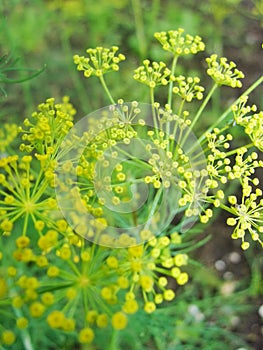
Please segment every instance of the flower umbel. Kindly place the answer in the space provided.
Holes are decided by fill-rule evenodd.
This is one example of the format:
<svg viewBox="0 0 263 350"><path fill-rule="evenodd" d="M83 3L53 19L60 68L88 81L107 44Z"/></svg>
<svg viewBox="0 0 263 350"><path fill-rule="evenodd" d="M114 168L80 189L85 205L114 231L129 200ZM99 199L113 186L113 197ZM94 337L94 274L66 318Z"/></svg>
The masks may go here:
<svg viewBox="0 0 263 350"><path fill-rule="evenodd" d="M192 36L188 34L183 35L184 29L180 28L177 30L173 30L166 32L155 32L154 36L161 44L164 50L171 52L176 56L194 54L205 49L205 45L202 40L201 36Z"/></svg>
<svg viewBox="0 0 263 350"><path fill-rule="evenodd" d="M233 88L238 88L242 87L242 83L241 83L240 79L244 78L244 74L239 70L236 68L236 64L232 61L228 62L226 57L221 57L218 61L218 55L214 54L212 55L206 59L208 65L207 74L212 77L212 78L218 86L224 85L229 86Z"/></svg>
<svg viewBox="0 0 263 350"><path fill-rule="evenodd" d="M250 246L249 242L245 240L246 232L250 234L253 241L258 241L263 247L263 243L261 238L259 238L263 236L263 206L262 191L258 187L255 192L251 192L247 193L248 183L243 189L242 201L239 205L235 196L231 196L229 199L229 203L232 204L230 211L234 216L227 218L227 225L235 227L232 236L233 239L242 239L241 247L245 250Z"/></svg>
<svg viewBox="0 0 263 350"><path fill-rule="evenodd" d="M159 85L167 85L169 81L169 76L171 72L166 66L167 65L163 62L152 62L152 65L149 60L144 60L143 62L143 66L138 67L134 72L134 79L142 83L147 85L151 88L154 88Z"/></svg>
<svg viewBox="0 0 263 350"><path fill-rule="evenodd" d="M76 64L79 71L84 71L84 76L89 77L93 75L99 77L108 72L113 71L119 71L119 63L124 60L125 60L125 56L122 54L115 55L119 48L116 46L112 46L110 49L102 47L97 47L93 49L87 49L87 53L90 55L87 57L76 55L74 57L74 63Z"/></svg>

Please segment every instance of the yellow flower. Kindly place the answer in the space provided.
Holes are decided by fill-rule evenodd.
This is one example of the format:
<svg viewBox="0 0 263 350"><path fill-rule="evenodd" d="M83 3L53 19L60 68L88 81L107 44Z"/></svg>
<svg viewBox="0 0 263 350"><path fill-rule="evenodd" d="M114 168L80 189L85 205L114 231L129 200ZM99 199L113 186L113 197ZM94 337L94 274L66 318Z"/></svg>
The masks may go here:
<svg viewBox="0 0 263 350"><path fill-rule="evenodd" d="M17 296L13 298L12 302L12 306L16 308L20 308L22 307L24 303L23 299L19 296Z"/></svg>
<svg viewBox="0 0 263 350"><path fill-rule="evenodd" d="M5 232L11 232L13 227L13 223L9 220L8 219L4 219L1 223L0 225L1 229Z"/></svg>
<svg viewBox="0 0 263 350"><path fill-rule="evenodd" d="M15 335L12 331L6 330L4 330L2 334L2 340L4 344L9 345L13 344L15 340Z"/></svg>
<svg viewBox="0 0 263 350"><path fill-rule="evenodd" d="M63 323L62 328L64 331L68 331L68 332L76 330L75 329L75 325L76 323L74 319L65 319Z"/></svg>
<svg viewBox="0 0 263 350"><path fill-rule="evenodd" d="M170 301L174 299L175 298L175 294L173 290L169 289L168 289L164 291L164 300Z"/></svg>
<svg viewBox="0 0 263 350"><path fill-rule="evenodd" d="M139 306L136 300L132 299L131 300L127 300L124 304L122 308L124 312L128 314L132 314L136 313L139 307Z"/></svg>
<svg viewBox="0 0 263 350"><path fill-rule="evenodd" d="M57 277L59 274L59 268L55 266L50 266L47 271L47 275L50 277Z"/></svg>
<svg viewBox="0 0 263 350"><path fill-rule="evenodd" d="M140 282L142 289L146 291L147 292L153 291L152 290L154 282L152 277L150 276L141 276L140 281Z"/></svg>
<svg viewBox="0 0 263 350"><path fill-rule="evenodd" d="M98 315L98 316L96 320L96 323L99 328L103 328L107 326L108 322L108 316L105 314L102 314Z"/></svg>
<svg viewBox="0 0 263 350"><path fill-rule="evenodd" d="M180 275L176 278L177 282L179 285L183 285L187 283L188 282L188 278L189 278L187 273L183 272L184 273L180 273Z"/></svg>
<svg viewBox="0 0 263 350"><path fill-rule="evenodd" d="M174 262L176 266L181 267L179 266L187 265L188 257L186 254L177 254L174 258Z"/></svg>
<svg viewBox="0 0 263 350"><path fill-rule="evenodd" d="M156 310L156 306L154 302L146 302L144 306L144 308L145 312L150 314L151 313L155 311Z"/></svg>
<svg viewBox="0 0 263 350"><path fill-rule="evenodd" d="M91 343L93 341L94 337L94 333L92 329L88 327L87 327L83 329L79 332L79 338L78 336L80 343L86 344L84 343Z"/></svg>
<svg viewBox="0 0 263 350"><path fill-rule="evenodd" d="M65 246L61 248L58 252L58 253L61 258L61 259L65 260L69 260L71 256L71 251L69 247Z"/></svg>
<svg viewBox="0 0 263 350"><path fill-rule="evenodd" d="M98 316L98 314L97 310L90 310L87 314L86 318L87 320L90 324L94 324L95 323Z"/></svg>
<svg viewBox="0 0 263 350"><path fill-rule="evenodd" d="M16 324L19 329L23 329L27 328L28 324L28 320L24 317L21 317L16 320Z"/></svg>
<svg viewBox="0 0 263 350"><path fill-rule="evenodd" d="M31 304L29 308L31 316L36 318L42 316L42 314L43 314L45 310L45 306L41 303L39 302L35 302Z"/></svg>
<svg viewBox="0 0 263 350"><path fill-rule="evenodd" d="M50 313L47 318L47 323L48 323L50 327L54 328L58 328L62 327L63 323L65 319L65 316L63 312L56 310Z"/></svg>
<svg viewBox="0 0 263 350"><path fill-rule="evenodd" d="M117 281L118 284L120 288L125 289L129 287L129 281L126 277L122 276L120 276Z"/></svg>
<svg viewBox="0 0 263 350"><path fill-rule="evenodd" d="M55 300L54 295L50 292L46 292L42 294L41 299L44 305L51 305L53 304Z"/></svg>
<svg viewBox="0 0 263 350"><path fill-rule="evenodd" d="M107 265L111 268L116 269L118 266L118 259L117 261L116 257L112 256L109 256L106 261Z"/></svg>
<svg viewBox="0 0 263 350"><path fill-rule="evenodd" d="M113 328L117 330L121 330L125 328L126 328L128 320L124 313L120 312L116 312L112 317L112 324Z"/></svg>

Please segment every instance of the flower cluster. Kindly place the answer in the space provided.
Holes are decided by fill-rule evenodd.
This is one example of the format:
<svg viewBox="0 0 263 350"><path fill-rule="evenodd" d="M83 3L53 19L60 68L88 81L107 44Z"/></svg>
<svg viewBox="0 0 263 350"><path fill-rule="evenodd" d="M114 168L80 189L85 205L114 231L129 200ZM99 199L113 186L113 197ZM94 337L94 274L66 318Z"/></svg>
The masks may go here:
<svg viewBox="0 0 263 350"><path fill-rule="evenodd" d="M101 246L93 244L75 234L63 219L57 221L57 229L44 229L35 246L34 237L20 236L10 244L7 237L1 240L0 245L1 259L5 269L1 269L0 286L0 298L1 312L5 313L14 311L19 316L15 322L5 322L5 329L1 335L2 344L7 345L19 344L17 336L21 330L27 333L29 343L32 341L27 331L32 324L39 325L44 322L49 326L52 332L61 332L71 335L76 334L76 341L85 344L93 342L96 332L101 329L108 329L112 327L117 330L123 330L128 324L128 316L143 308L147 314L154 312L157 306L163 302L173 300L178 287L188 282L188 275L183 269L188 263L188 256L180 251L181 238L176 231L170 235L151 239L147 244L128 248L107 250ZM169 287L172 278L177 286ZM7 245L11 255L4 254ZM28 262L31 267L27 269Z"/></svg>
<svg viewBox="0 0 263 350"><path fill-rule="evenodd" d="M116 46L114 46L110 49L101 47L97 47L94 49L88 49L87 52L90 55L87 57L76 55L74 57L74 63L76 64L79 71L84 71L84 76L89 77L93 75L100 77L104 74L111 71L119 71L119 63L124 60L125 60L125 56L122 54L115 55L119 48Z"/></svg>
<svg viewBox="0 0 263 350"><path fill-rule="evenodd" d="M152 62L152 65L149 60L144 60L143 62L143 66L138 67L134 72L134 79L144 84L145 84L151 88L154 88L159 85L167 85L169 81L169 76L172 72L165 66L167 65L163 62Z"/></svg>
<svg viewBox="0 0 263 350"><path fill-rule="evenodd" d="M61 104L56 104L54 98L50 98L38 106L38 111L32 113L32 118L26 118L23 123L23 127L19 127L19 131L23 133L22 140L26 142L20 145L20 150L22 151L31 152L33 149L42 155L48 155L52 160L56 156L58 147L65 136L73 125L72 121L76 111L70 102L68 97L64 97Z"/></svg>
<svg viewBox="0 0 263 350"><path fill-rule="evenodd" d="M173 30L166 32L155 32L154 36L161 44L164 50L171 52L176 56L195 54L205 49L205 45L202 40L201 36L192 36L187 34L183 37L184 29L180 28L177 30Z"/></svg>
<svg viewBox="0 0 263 350"><path fill-rule="evenodd" d="M212 77L212 78L218 86L224 85L229 86L233 88L240 88L242 85L240 79L244 78L244 74L239 70L236 68L236 64L232 61L228 62L226 57L221 57L218 61L218 55L214 54L212 55L206 59L208 65L207 74Z"/></svg>
<svg viewBox="0 0 263 350"><path fill-rule="evenodd" d="M193 77L195 78L189 77L185 78L184 76L179 76L174 79L174 81L179 85L173 88L173 93L178 94L181 98L187 102L191 102L195 97L198 100L202 100L203 98L204 87L203 87L197 84L201 81L198 77Z"/></svg>
<svg viewBox="0 0 263 350"><path fill-rule="evenodd" d="M257 111L256 105L248 106L246 104L249 96L243 96L238 105L234 105L232 108L236 124L243 126L245 132L250 138L255 146L263 152L263 112L261 111L258 113L252 113Z"/></svg>
<svg viewBox="0 0 263 350"><path fill-rule="evenodd" d="M1 222L0 227L3 234L11 234L15 222L19 222L19 224L22 236L25 236L28 232L28 226L31 221L37 232L41 232L44 227L49 221L49 215L44 213L56 209L56 201L51 197L47 196L49 184L54 176L53 172L51 170L50 172L41 170L37 176L35 172L31 167L32 160L32 156L26 155L19 159L19 157L15 155L0 159L0 171L1 201L0 199L1 209L0 216ZM37 183L37 189L35 186Z"/></svg>
<svg viewBox="0 0 263 350"><path fill-rule="evenodd" d="M231 212L232 216L227 219L227 224L234 227L234 230L232 234L232 239L242 239L242 249L247 250L250 244L248 241L245 241L245 235L248 230L251 236L253 241L259 241L263 246L263 243L259 236L263 231L263 207L262 190L258 188L253 192L251 192L251 188L246 182L246 186L243 187L242 199L239 205L236 196L230 196L228 200L231 205Z"/></svg>

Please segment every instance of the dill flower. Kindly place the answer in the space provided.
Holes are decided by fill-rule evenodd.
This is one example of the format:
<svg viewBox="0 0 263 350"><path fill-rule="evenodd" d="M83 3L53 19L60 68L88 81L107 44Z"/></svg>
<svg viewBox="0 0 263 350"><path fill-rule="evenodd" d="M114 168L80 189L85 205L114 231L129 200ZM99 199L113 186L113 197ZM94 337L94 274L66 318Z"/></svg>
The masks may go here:
<svg viewBox="0 0 263 350"><path fill-rule="evenodd" d="M89 54L89 57L80 56L78 55L74 55L74 62L77 66L77 70L84 71L84 77L89 77L93 75L100 77L104 74L111 71L119 71L119 63L124 60L125 60L125 56L122 54L115 55L119 48L116 46L112 46L110 49L102 47L97 47L93 49L87 49L87 53Z"/></svg>
<svg viewBox="0 0 263 350"><path fill-rule="evenodd" d="M173 93L178 94L181 98L187 102L191 102L195 97L198 100L202 100L203 96L204 88L198 84L201 80L197 77L192 78L192 77L185 78L185 77L181 75L173 79L179 85L173 88Z"/></svg>
<svg viewBox="0 0 263 350"><path fill-rule="evenodd" d="M177 30L171 30L167 32L161 31L163 32L155 32L154 36L161 44L164 50L171 52L176 56L194 54L205 49L205 45L202 41L201 36L192 36L188 34L183 35L184 29L180 28Z"/></svg>
<svg viewBox="0 0 263 350"><path fill-rule="evenodd" d="M256 113L257 109L256 105L248 106L247 104L248 96L243 96L238 103L232 106L232 110L234 115L235 122L243 127L245 132L249 137L253 143L255 147L262 151L263 149L263 111Z"/></svg>
<svg viewBox="0 0 263 350"><path fill-rule="evenodd" d="M134 79L142 83L147 85L151 88L154 88L159 85L167 85L169 81L171 72L166 66L167 65L163 62L152 62L152 65L149 60L144 60L143 62L143 66L138 67L134 72Z"/></svg>
<svg viewBox="0 0 263 350"><path fill-rule="evenodd" d="M0 199L1 209L0 216L1 222L0 226L3 233L9 234L13 229L15 222L22 220L22 223L20 227L21 233L21 237L17 244L19 248L25 248L29 242L23 237L28 234L28 227L30 219L36 226L40 232L44 226L43 219L44 217L46 222L53 223L49 216L44 214L57 208L56 207L55 199L47 197L45 191L48 191L49 186L49 182L46 178L44 171L40 171L37 175L31 165L33 159L32 156L23 156L20 160L18 156L9 156L0 160L0 175L1 201ZM35 182L38 185L35 187Z"/></svg>
<svg viewBox="0 0 263 350"><path fill-rule="evenodd" d="M32 114L32 118L26 118L23 123L23 127L19 127L19 132L23 133L22 138L23 142L20 146L21 151L31 152L32 150L36 150L40 160L53 159L56 157L58 147L65 136L73 125L72 121L76 111L70 102L68 97L64 96L61 103L56 103L55 98L48 98L45 102L38 105L38 110Z"/></svg>
<svg viewBox="0 0 263 350"><path fill-rule="evenodd" d="M233 205L230 207L229 212L233 215L227 219L227 224L232 227L233 225L234 229L232 236L233 239L241 239L242 241L241 247L245 250L249 247L249 242L245 240L246 233L249 233L253 241L258 241L263 247L263 243L261 238L263 231L263 215L263 207L262 190L258 188L253 192L252 191L248 184L248 179L244 183L243 188L242 199L240 204L238 204L236 197L232 195L229 199L229 203Z"/></svg>
<svg viewBox="0 0 263 350"><path fill-rule="evenodd" d="M214 54L212 55L206 59L206 61L208 65L207 74L212 77L212 78L218 86L224 85L229 86L233 88L240 88L242 85L240 79L244 78L244 74L239 70L236 68L236 64L232 61L228 62L226 57L221 57L218 62L218 55Z"/></svg>

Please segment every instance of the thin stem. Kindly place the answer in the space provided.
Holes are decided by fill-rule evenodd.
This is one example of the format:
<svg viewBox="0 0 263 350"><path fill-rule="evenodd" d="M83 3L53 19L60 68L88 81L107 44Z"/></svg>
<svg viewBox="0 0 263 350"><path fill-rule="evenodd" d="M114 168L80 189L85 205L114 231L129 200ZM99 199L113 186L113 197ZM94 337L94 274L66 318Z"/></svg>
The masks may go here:
<svg viewBox="0 0 263 350"><path fill-rule="evenodd" d="M33 346L31 338L29 332L25 329L20 329L21 336L21 340L23 344L25 350L34 350L34 346ZM13 308L15 314L17 318L19 318L23 316L20 310L15 308Z"/></svg>
<svg viewBox="0 0 263 350"><path fill-rule="evenodd" d="M230 213L231 214L235 214L235 212L233 211L234 210L228 207L222 203L220 205L220 209L221 208L226 211Z"/></svg>
<svg viewBox="0 0 263 350"><path fill-rule="evenodd" d="M200 117L203 111L211 98L211 97L218 86L217 84L214 84L206 97L196 114L194 119L193 120L191 124L191 127L192 129Z"/></svg>
<svg viewBox="0 0 263 350"><path fill-rule="evenodd" d="M117 344L117 334L118 336L117 330L113 329L112 333L111 342L110 340L109 350L116 350L118 349Z"/></svg>
<svg viewBox="0 0 263 350"><path fill-rule="evenodd" d="M172 95L173 85L173 81L171 80L169 84L168 97L168 102L167 102L170 108L172 107ZM177 54L176 56L174 56L172 64L171 73L172 77L174 74L178 58Z"/></svg>
<svg viewBox="0 0 263 350"><path fill-rule="evenodd" d="M206 106L211 98L214 92L218 86L217 84L214 84L203 102L200 107L196 114L194 119L193 120L184 137L182 141L182 145L184 145L185 141L186 141L189 134L192 130L194 126L197 122Z"/></svg>
<svg viewBox="0 0 263 350"><path fill-rule="evenodd" d="M238 152L238 151L241 147L240 148L234 149L233 150L228 152L224 155L226 155L226 157L228 157ZM248 144L244 146L242 146L243 149L244 147L248 149L254 146L254 143L249 143L251 144Z"/></svg>
<svg viewBox="0 0 263 350"><path fill-rule="evenodd" d="M158 125L156 115L156 111L154 105L155 100L154 99L154 88L150 87L150 98L152 110L153 119L154 123L154 127L156 130L157 132L158 128Z"/></svg>
<svg viewBox="0 0 263 350"><path fill-rule="evenodd" d="M111 103L115 105L116 103L113 98L108 88L104 79L103 75L99 77L101 83L107 95L111 102Z"/></svg>
<svg viewBox="0 0 263 350"><path fill-rule="evenodd" d="M143 58L146 54L147 49L146 44L147 40L146 42L144 27L142 10L140 0L132 0L132 6L134 14L135 27L138 44L141 58L142 56Z"/></svg>
<svg viewBox="0 0 263 350"><path fill-rule="evenodd" d="M149 212L149 217L145 226L145 229L148 229L151 222L153 216L158 204L160 197L162 193L162 189L160 188L159 188L155 196L151 209L150 214Z"/></svg>

